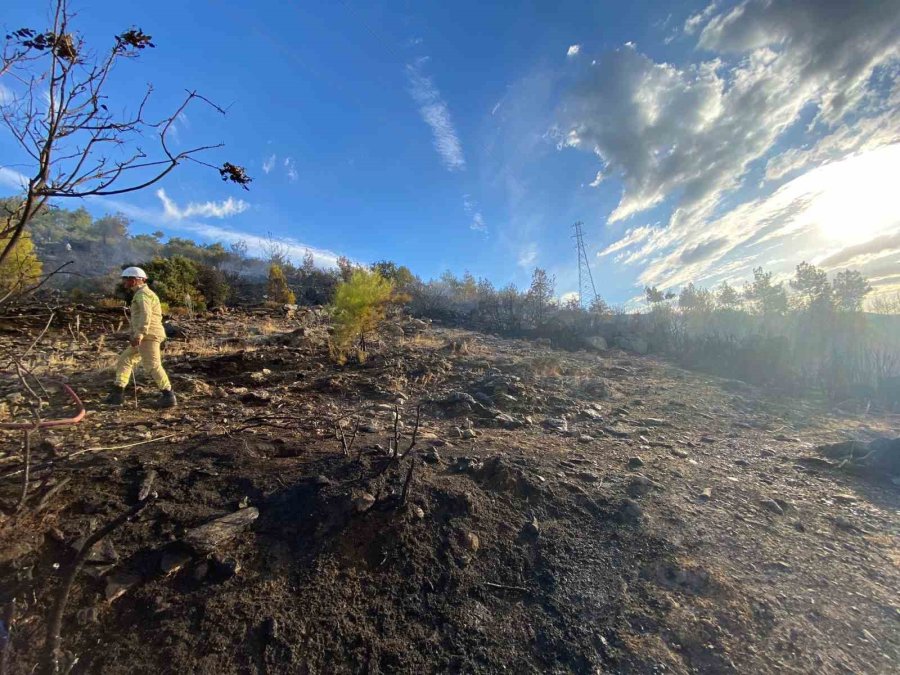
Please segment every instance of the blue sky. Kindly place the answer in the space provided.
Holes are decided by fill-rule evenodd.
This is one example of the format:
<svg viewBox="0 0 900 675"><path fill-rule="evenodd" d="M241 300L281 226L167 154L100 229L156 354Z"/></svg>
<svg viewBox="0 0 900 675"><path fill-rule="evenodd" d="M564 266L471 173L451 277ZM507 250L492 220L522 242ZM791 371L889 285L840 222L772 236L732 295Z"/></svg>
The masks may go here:
<svg viewBox="0 0 900 675"><path fill-rule="evenodd" d="M131 25L145 30L158 46L115 70L109 101L131 107L147 83L153 82L152 111L170 112L190 88L228 108L226 117L194 104L175 127L175 148L222 141L227 148L209 153L209 161L243 164L254 179L249 193L223 183L207 169L186 164L153 188L120 197L85 201L94 214L120 210L133 218L135 230L259 244L268 234L285 241L298 256L309 246L323 265L339 253L361 262L393 258L425 278L466 270L500 284L526 285L535 265L556 274L559 295L576 290L577 268L570 226L582 220L599 292L611 302L624 304L646 284L676 289L692 279L708 286L727 280L738 284L759 264L785 275L804 258L834 271L850 266L864 270L882 291L900 286L900 202L889 176L900 175L900 6L897 2L810 0L758 2L369 3L183 2L124 3L86 0L73 2L78 30L98 49ZM47 24L47 8L39 2L11 0L0 20L3 30ZM9 134L0 129L0 186L11 192L17 174L30 171ZM0 76L0 104L21 92L16 82Z"/></svg>

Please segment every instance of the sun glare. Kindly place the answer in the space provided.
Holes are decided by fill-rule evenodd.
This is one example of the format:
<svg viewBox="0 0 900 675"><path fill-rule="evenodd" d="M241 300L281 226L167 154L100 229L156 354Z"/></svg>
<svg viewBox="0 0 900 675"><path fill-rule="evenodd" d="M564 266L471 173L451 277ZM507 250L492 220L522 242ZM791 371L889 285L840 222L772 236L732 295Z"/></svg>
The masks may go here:
<svg viewBox="0 0 900 675"><path fill-rule="evenodd" d="M831 243L852 245L900 228L900 191L898 181L900 174L900 144L895 144L840 161L832 163L810 172L799 180L805 183L804 187L812 199L802 219L815 226L823 239Z"/></svg>

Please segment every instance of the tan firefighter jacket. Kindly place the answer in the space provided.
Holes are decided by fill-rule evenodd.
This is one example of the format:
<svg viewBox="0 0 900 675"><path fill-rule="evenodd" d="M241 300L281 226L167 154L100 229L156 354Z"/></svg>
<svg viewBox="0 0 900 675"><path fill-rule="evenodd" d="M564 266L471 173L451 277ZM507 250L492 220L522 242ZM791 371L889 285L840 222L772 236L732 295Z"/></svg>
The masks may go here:
<svg viewBox="0 0 900 675"><path fill-rule="evenodd" d="M157 295L147 286L143 285L135 293L132 300L130 320L131 324L131 336L133 340L139 336L145 339L162 342L165 338L160 301Z"/></svg>

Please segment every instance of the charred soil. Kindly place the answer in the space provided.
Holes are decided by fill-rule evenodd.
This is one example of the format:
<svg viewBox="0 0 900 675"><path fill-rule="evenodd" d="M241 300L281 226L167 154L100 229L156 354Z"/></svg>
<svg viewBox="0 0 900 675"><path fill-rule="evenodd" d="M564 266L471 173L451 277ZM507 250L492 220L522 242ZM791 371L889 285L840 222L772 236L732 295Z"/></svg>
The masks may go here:
<svg viewBox="0 0 900 675"><path fill-rule="evenodd" d="M889 474L853 471L815 451L820 444L898 436L898 418L884 413L834 410L814 400L781 399L749 385L684 371L655 358L616 352L570 352L397 318L365 363L337 367L328 359L328 320L321 311L234 313L189 322L185 339L169 342L163 356L181 402L176 410L155 411L147 379L119 410L102 405L117 342L99 338L120 319L99 313L89 322L72 311L59 317L29 357L39 373L65 376L85 400L89 415L78 425L35 435L32 477L24 507L13 513L21 491L21 434L6 431L0 439L0 597L5 615L0 635L10 673L29 673L46 659L47 622L65 575L85 537L134 506L143 492L150 504L94 547L74 583L63 617L60 659L63 668L92 673L545 672L709 672L883 673L900 662L899 490ZM22 317L0 334L2 352L22 353L44 326ZM10 381L3 381L1 418L28 419ZM45 417L65 414L64 401L53 396Z"/></svg>

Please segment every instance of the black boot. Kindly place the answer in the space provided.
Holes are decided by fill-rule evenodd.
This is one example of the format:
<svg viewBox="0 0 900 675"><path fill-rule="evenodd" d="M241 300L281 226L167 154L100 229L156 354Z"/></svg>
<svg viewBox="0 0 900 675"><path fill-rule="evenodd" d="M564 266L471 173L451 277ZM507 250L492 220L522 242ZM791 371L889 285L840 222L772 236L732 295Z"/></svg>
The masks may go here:
<svg viewBox="0 0 900 675"><path fill-rule="evenodd" d="M104 401L105 404L112 405L123 405L125 398L125 387L121 387L114 385L111 389L108 395Z"/></svg>
<svg viewBox="0 0 900 675"><path fill-rule="evenodd" d="M158 401L158 407L163 408L171 408L176 406L177 402L175 395L172 389L168 389L161 392Z"/></svg>

